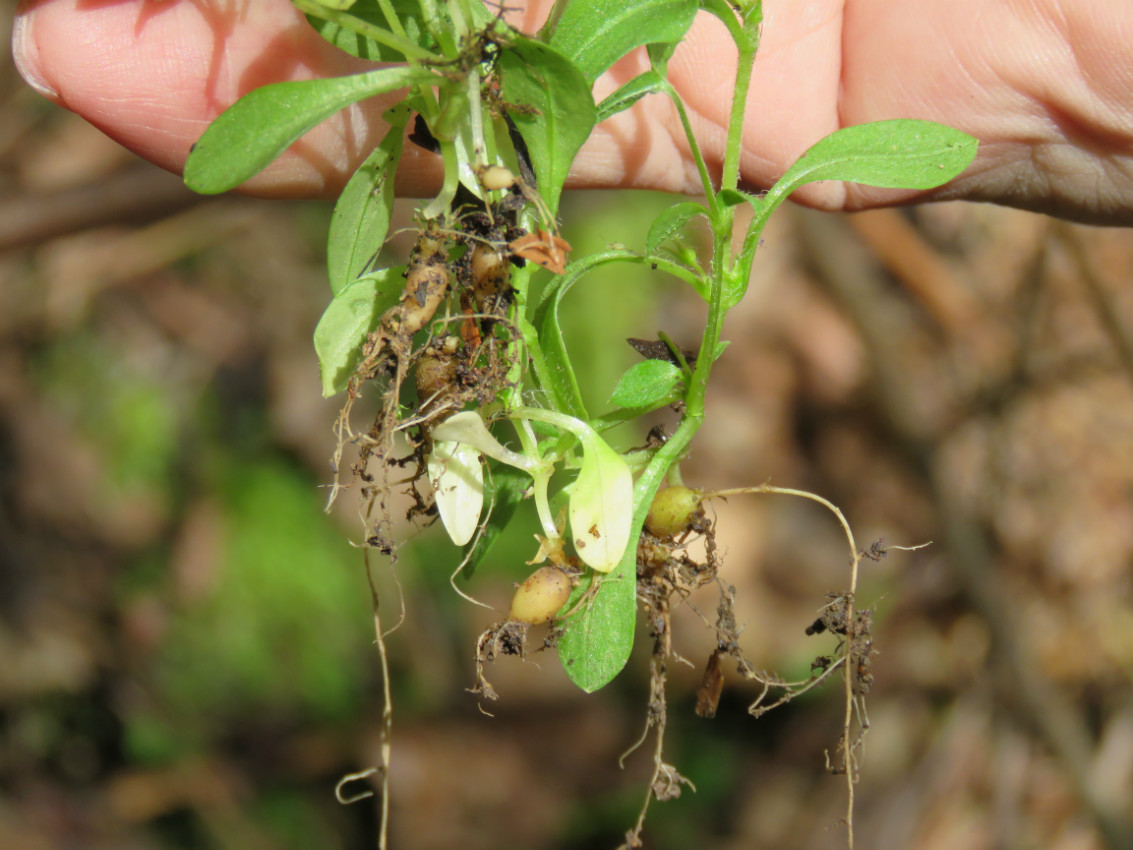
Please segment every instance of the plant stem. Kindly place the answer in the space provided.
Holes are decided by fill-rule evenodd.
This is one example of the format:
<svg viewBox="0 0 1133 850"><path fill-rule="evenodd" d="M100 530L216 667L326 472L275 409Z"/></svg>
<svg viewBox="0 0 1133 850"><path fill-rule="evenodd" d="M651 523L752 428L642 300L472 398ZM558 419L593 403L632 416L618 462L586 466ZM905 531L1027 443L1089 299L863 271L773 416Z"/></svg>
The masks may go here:
<svg viewBox="0 0 1133 850"><path fill-rule="evenodd" d="M698 143L692 129L683 101L669 83L665 80L665 89L676 108L692 155L697 168L708 205L711 219L715 222L720 213L720 207L712 181Z"/></svg>
<svg viewBox="0 0 1133 850"><path fill-rule="evenodd" d="M410 61L429 62L441 61L441 57L421 47L406 37L403 29L399 32L390 32L360 19L350 13L330 8L312 0L293 0L294 5L301 11L314 17L327 21L401 53Z"/></svg>
<svg viewBox="0 0 1133 850"><path fill-rule="evenodd" d="M726 215L728 229L724 229L725 222L721 221L718 227L714 226L714 242L711 267L710 291L707 317L701 344L686 400L686 419L694 419L699 424L703 419L704 415L708 376L713 363L713 356L720 338L724 316L727 311L724 299L724 259L730 247L730 228L732 216Z"/></svg>
<svg viewBox="0 0 1133 850"><path fill-rule="evenodd" d="M728 135L721 181L721 189L738 189L739 163L742 150L742 139L747 97L749 89L757 45L746 38L737 42L738 53L731 111L728 128Z"/></svg>
<svg viewBox="0 0 1133 850"><path fill-rule="evenodd" d="M406 39L408 38L406 31L390 0L377 0L377 4L386 20L387 25L391 31L401 38Z"/></svg>
<svg viewBox="0 0 1133 850"><path fill-rule="evenodd" d="M537 440L528 419L519 419L515 425L525 456L534 461L540 461L535 468L528 470L533 478L533 490L537 513L545 535L549 538L558 538L559 534L549 503L548 491L550 478L553 472L553 466L544 462L539 452Z"/></svg>
<svg viewBox="0 0 1133 850"><path fill-rule="evenodd" d="M443 141L441 145L441 152L444 165L444 181L440 192L427 206L422 213L423 217L427 219L437 218L448 210L455 195L459 184L458 170L459 166L457 153L455 144L451 141Z"/></svg>

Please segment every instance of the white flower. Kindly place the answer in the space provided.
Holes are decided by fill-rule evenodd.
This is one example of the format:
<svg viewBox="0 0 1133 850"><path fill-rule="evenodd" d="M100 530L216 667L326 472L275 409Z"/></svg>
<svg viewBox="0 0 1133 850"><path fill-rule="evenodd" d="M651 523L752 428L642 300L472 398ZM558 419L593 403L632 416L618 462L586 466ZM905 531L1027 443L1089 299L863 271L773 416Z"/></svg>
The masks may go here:
<svg viewBox="0 0 1133 850"><path fill-rule="evenodd" d="M434 449L427 461L429 479L434 491L435 499L442 523L455 545L462 546L471 540L479 524L484 499L483 474L479 451L466 443L439 440L434 442Z"/></svg>

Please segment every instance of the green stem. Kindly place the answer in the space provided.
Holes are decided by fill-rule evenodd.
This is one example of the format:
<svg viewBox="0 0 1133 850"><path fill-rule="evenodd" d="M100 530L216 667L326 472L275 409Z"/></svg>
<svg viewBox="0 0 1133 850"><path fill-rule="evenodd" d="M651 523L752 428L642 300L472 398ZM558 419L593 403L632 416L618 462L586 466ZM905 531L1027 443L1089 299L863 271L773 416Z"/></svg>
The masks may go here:
<svg viewBox="0 0 1133 850"><path fill-rule="evenodd" d="M401 38L407 39L408 35L390 0L377 0L378 5L383 15L390 30Z"/></svg>
<svg viewBox="0 0 1133 850"><path fill-rule="evenodd" d="M445 57L449 59L454 59L460 54L457 42L451 27L444 21L436 0L419 0L423 19L426 28L440 46Z"/></svg>
<svg viewBox="0 0 1133 850"><path fill-rule="evenodd" d="M471 133L473 165L482 165L488 163L484 134L481 104L480 77L478 68L473 67L469 72L466 80Z"/></svg>
<svg viewBox="0 0 1133 850"><path fill-rule="evenodd" d="M714 222L720 214L720 205L708 170L694 133L682 100L670 84L665 80L665 90L674 104L676 108L701 180L702 186L708 205L711 218Z"/></svg>
<svg viewBox="0 0 1133 850"><path fill-rule="evenodd" d="M514 418L532 420L544 422L571 433L583 440L594 440L599 439L593 428L587 423L577 418L558 411L541 408L523 407L510 411L509 415Z"/></svg>
<svg viewBox="0 0 1133 850"><path fill-rule="evenodd" d="M590 425L595 431L602 432L638 418L656 410L662 409L672 404L682 401L681 395L675 393L647 407L637 408L620 408L590 420Z"/></svg>
<svg viewBox="0 0 1133 850"><path fill-rule="evenodd" d="M348 12L332 9L311 0L292 0L294 6L301 11L314 17L327 21L401 53L410 61L425 62L439 62L443 58L420 46L406 37L404 30L398 33L388 31L360 19Z"/></svg>
<svg viewBox="0 0 1133 850"><path fill-rule="evenodd" d="M739 51L732 103L721 183L723 189L737 189L739 180L739 163L742 150L742 140L747 97L750 85L757 45L751 43L747 38L743 43L736 43Z"/></svg>
<svg viewBox="0 0 1133 850"><path fill-rule="evenodd" d="M659 255L645 255L635 253L623 248L613 248L606 251L590 255L569 265L564 274L545 289L540 298L537 310L544 309L550 300L563 294L572 287L577 280L587 273L605 264L619 261L637 264L649 263L653 267L683 280L699 291L703 288L703 281L696 271Z"/></svg>
<svg viewBox="0 0 1133 850"><path fill-rule="evenodd" d="M730 249L730 215L727 230L722 226L715 229L712 261L710 294L708 301L708 312L699 352L686 399L686 420L703 421L708 378L722 330L723 320L727 310L724 298L724 283L725 277L724 260Z"/></svg>
<svg viewBox="0 0 1133 850"><path fill-rule="evenodd" d="M456 146L452 141L441 141L441 152L444 165L444 181L440 192L428 205L422 212L423 217L427 219L436 218L448 210L455 195L459 184L458 161Z"/></svg>

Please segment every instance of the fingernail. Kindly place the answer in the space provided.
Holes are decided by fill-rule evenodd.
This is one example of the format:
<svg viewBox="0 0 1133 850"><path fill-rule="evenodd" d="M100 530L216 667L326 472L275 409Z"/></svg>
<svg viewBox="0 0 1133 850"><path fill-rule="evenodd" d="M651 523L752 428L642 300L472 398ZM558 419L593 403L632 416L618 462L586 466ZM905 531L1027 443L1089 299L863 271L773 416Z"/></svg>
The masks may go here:
<svg viewBox="0 0 1133 850"><path fill-rule="evenodd" d="M30 87L48 99L57 100L60 94L43 78L40 68L40 59L37 46L31 34L32 28L31 13L24 12L17 15L13 23L12 38L12 51L15 67Z"/></svg>

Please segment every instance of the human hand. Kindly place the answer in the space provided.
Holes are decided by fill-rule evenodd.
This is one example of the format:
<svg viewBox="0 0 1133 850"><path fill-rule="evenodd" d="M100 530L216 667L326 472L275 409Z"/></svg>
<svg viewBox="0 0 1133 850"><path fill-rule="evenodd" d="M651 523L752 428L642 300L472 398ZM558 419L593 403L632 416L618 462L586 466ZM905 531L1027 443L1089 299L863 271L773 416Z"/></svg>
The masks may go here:
<svg viewBox="0 0 1133 850"><path fill-rule="evenodd" d="M925 192L886 190L834 182L812 184L792 197L818 208L852 210L921 200L962 198L1000 203L1088 221L1133 224L1133 6L1124 0L1066 3L1044 0L1021 4L966 0L764 0L765 32L749 94L741 169L746 188L767 188L811 143L841 127L895 117L924 118L955 126L981 140L980 156L964 175L941 189ZM359 72L370 66L334 50L315 33L287 0L119 0L31 0L21 5L12 40L17 66L36 89L79 114L126 146L169 170L180 171L191 145L218 113L251 89L271 82ZM599 126L575 161L568 187L640 187L693 193L700 187L674 111L668 100L655 95ZM385 131L379 116L396 97L370 99L319 126L244 189L265 196L332 196ZM703 13L669 64L670 79L682 93L709 166L718 168L723 156L735 53L721 24ZM408 145L396 186L402 195L427 194L440 184L437 158ZM639 50L599 79L595 92L600 98L645 68ZM509 21L530 33L540 24L550 3L534 0L508 14Z"/></svg>

